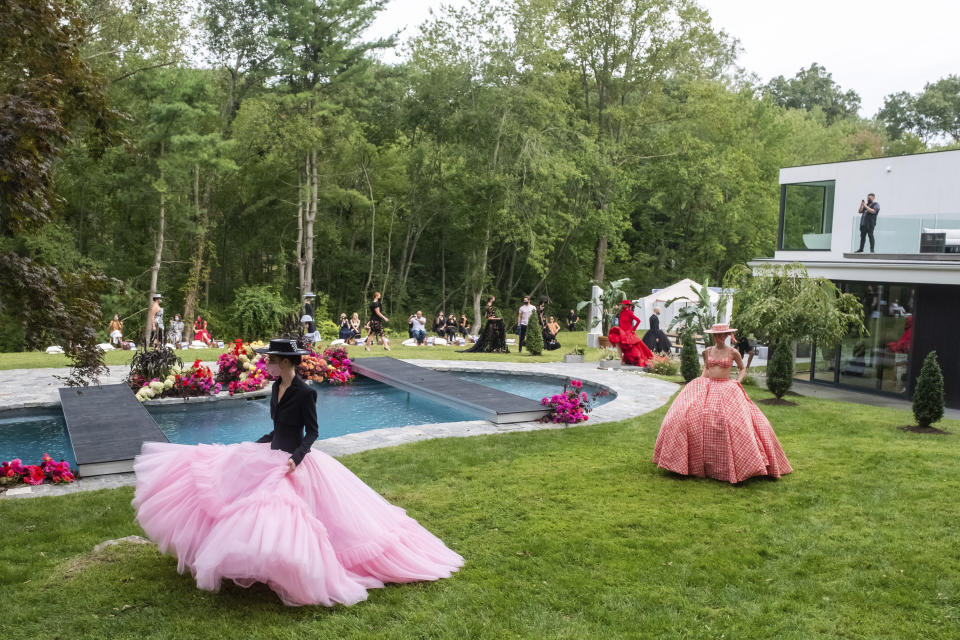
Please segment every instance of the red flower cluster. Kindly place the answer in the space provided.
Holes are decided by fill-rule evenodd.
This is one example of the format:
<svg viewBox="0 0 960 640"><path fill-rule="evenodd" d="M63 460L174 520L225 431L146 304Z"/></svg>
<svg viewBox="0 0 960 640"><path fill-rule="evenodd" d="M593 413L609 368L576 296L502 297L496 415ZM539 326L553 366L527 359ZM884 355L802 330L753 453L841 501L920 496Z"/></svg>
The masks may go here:
<svg viewBox="0 0 960 640"><path fill-rule="evenodd" d="M325 350L322 357L310 348L312 354L303 356L297 370L301 377L315 382L339 385L346 384L354 379L350 360L345 348L338 347Z"/></svg>
<svg viewBox="0 0 960 640"><path fill-rule="evenodd" d="M40 465L23 465L21 459L14 459L0 464L0 478L5 482L15 482L22 481L32 485L39 485L48 479L55 483L70 483L76 479L68 462L62 460L58 462L54 461L50 455L45 453Z"/></svg>

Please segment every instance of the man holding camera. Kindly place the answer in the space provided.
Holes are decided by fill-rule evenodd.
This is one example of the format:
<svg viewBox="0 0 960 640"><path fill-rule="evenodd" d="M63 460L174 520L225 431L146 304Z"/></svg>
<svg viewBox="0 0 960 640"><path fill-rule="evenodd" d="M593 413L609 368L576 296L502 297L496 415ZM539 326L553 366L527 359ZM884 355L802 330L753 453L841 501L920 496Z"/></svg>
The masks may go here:
<svg viewBox="0 0 960 640"><path fill-rule="evenodd" d="M870 247L870 252L874 254L875 246L874 231L878 214L880 209L879 204L875 199L875 194L871 193L867 195L867 200L862 200L858 212L861 216L860 225L860 246L856 253L863 253L866 238L869 237Z"/></svg>

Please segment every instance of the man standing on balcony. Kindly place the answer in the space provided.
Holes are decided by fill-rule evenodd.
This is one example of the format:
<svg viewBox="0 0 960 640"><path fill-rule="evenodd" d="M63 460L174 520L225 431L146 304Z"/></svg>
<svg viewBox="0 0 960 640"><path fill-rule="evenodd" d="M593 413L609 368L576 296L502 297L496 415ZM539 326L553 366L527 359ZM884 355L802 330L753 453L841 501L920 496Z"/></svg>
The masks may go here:
<svg viewBox="0 0 960 640"><path fill-rule="evenodd" d="M865 202L862 199L858 212L861 216L860 225L860 248L855 252L859 253L863 252L866 238L869 237L870 249L871 254L875 252L875 246L874 231L878 214L880 209L879 204L875 199L875 194L869 193Z"/></svg>

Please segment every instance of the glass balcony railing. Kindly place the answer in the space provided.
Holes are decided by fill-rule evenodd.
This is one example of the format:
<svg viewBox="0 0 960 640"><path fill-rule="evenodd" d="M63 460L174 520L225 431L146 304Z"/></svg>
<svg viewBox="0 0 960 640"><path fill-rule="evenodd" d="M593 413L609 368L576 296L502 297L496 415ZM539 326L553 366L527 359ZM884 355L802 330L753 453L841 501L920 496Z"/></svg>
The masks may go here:
<svg viewBox="0 0 960 640"><path fill-rule="evenodd" d="M881 212L877 219L874 234L875 241L874 252L880 254L896 254L905 255L927 253L956 254L956 259L960 260L960 214L944 214L924 216L886 216ZM860 224L860 216L853 216L850 252L859 250L861 237ZM869 238L865 238L864 252L870 252Z"/></svg>

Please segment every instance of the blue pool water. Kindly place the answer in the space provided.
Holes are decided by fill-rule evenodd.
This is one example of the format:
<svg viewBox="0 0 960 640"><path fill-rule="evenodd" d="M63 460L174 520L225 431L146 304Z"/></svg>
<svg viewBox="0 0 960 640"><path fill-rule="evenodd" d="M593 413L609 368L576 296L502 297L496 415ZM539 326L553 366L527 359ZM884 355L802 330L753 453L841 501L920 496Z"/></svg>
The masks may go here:
<svg viewBox="0 0 960 640"><path fill-rule="evenodd" d="M477 419L477 416L459 411L381 383L360 377L352 385L318 387L318 418L320 439L381 428L430 423L453 422ZM268 398L255 400L196 404L147 405L148 409L170 441L183 444L210 443L232 443L257 439L271 430ZM56 459L66 459L75 465L62 413L58 410L54 413L4 418L0 413L0 461L20 457L25 464L36 464L45 451ZM451 376L513 393L536 400L562 391L562 381L554 378L451 372ZM614 398L613 394L596 398L594 407ZM592 396L598 389L585 384L584 390Z"/></svg>

